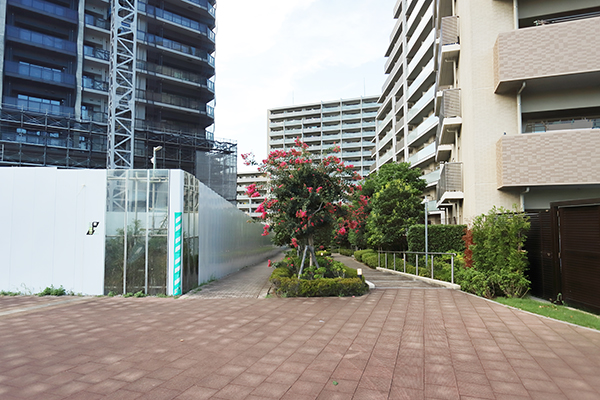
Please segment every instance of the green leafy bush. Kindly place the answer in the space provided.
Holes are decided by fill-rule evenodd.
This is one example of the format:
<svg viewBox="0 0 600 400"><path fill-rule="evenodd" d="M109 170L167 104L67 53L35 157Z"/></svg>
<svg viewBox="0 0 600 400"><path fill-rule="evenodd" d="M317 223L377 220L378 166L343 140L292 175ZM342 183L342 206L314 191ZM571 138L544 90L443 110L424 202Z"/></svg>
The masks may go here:
<svg viewBox="0 0 600 400"><path fill-rule="evenodd" d="M466 225L428 225L428 251L435 252L463 252L466 248L462 238L466 229ZM409 251L421 252L425 252L425 225L414 225L409 228L407 236Z"/></svg>
<svg viewBox="0 0 600 400"><path fill-rule="evenodd" d="M472 231L472 244L468 250L472 251L473 267L461 270L458 275L458 282L464 290L489 298L502 294L508 297L520 297L527 293L530 283L525 274L528 264L526 251L523 249L529 227L528 217L522 213L494 207L487 215L483 214L474 219Z"/></svg>
<svg viewBox="0 0 600 400"><path fill-rule="evenodd" d="M372 249L366 249L364 250L358 250L354 252L354 256L357 261L362 262L364 262L363 261L362 257L367 254L371 253L372 254L376 254L376 251Z"/></svg>
<svg viewBox="0 0 600 400"><path fill-rule="evenodd" d="M58 288L54 288L53 284L50 287L46 287L43 291L38 294L38 296L45 296L49 295L54 296L61 296L66 295L66 291L62 286L62 285Z"/></svg>
<svg viewBox="0 0 600 400"><path fill-rule="evenodd" d="M368 286L361 278L325 278L313 280L298 279L294 277L288 278L283 277L276 280L272 280L275 288L275 294L282 297L316 297L339 296L351 296L362 295L368 291Z"/></svg>
<svg viewBox="0 0 600 400"><path fill-rule="evenodd" d="M352 256L354 252L354 250L350 249L340 248L339 250L339 254L346 256Z"/></svg>
<svg viewBox="0 0 600 400"><path fill-rule="evenodd" d="M362 262L371 268L377 268L378 266L378 258L379 258L377 253L368 253L362 256Z"/></svg>
<svg viewBox="0 0 600 400"><path fill-rule="evenodd" d="M283 297L304 297L327 296L340 296L359 295L364 294L368 287L357 275L357 271L337 261L330 258L322 258L318 257L319 267L315 266L305 266L301 279L297 278L298 271L297 270L298 259L294 257L287 257L277 264L271 275L270 280L275 289L274 294Z"/></svg>

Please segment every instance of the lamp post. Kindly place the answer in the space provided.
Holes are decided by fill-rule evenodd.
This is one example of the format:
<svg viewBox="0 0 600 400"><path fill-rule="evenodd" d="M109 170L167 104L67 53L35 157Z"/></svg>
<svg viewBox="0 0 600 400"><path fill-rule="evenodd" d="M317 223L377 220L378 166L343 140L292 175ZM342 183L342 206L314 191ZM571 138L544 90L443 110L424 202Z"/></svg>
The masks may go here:
<svg viewBox="0 0 600 400"><path fill-rule="evenodd" d="M428 198L429 197L425 196L423 202L425 209L425 221L424 219L425 225L425 265L427 268L428 262Z"/></svg>
<svg viewBox="0 0 600 400"><path fill-rule="evenodd" d="M153 156L151 159L151 161L153 165L153 170L157 169L156 168L156 153L162 149L162 146L155 146L157 147L153 147Z"/></svg>

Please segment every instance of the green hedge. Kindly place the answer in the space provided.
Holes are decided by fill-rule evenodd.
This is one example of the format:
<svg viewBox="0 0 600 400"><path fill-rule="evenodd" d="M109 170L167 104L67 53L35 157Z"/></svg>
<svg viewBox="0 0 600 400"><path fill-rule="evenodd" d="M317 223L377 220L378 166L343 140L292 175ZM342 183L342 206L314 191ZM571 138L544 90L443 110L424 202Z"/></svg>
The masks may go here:
<svg viewBox="0 0 600 400"><path fill-rule="evenodd" d="M273 281L275 288L275 294L282 297L314 297L337 296L353 296L365 294L368 290L368 286L361 278L326 278L315 280L306 280L293 277L291 278L279 278L276 282Z"/></svg>
<svg viewBox="0 0 600 400"><path fill-rule="evenodd" d="M465 233L466 225L428 225L428 251L433 252L464 252L465 248L464 242L462 238ZM425 225L414 225L409 228L407 236L408 246L408 251L425 252L425 247L424 241L425 237Z"/></svg>
<svg viewBox="0 0 600 400"><path fill-rule="evenodd" d="M376 253L368 253L362 256L362 262L371 268L377 268L378 266L378 254Z"/></svg>
<svg viewBox="0 0 600 400"><path fill-rule="evenodd" d="M346 256L352 257L351 256L353 255L354 251L355 250L349 249L340 248L339 250L339 254Z"/></svg>
<svg viewBox="0 0 600 400"><path fill-rule="evenodd" d="M376 254L376 251L372 249L367 249L363 250L358 250L354 252L354 256L357 261L362 262L363 262L363 257L367 254Z"/></svg>

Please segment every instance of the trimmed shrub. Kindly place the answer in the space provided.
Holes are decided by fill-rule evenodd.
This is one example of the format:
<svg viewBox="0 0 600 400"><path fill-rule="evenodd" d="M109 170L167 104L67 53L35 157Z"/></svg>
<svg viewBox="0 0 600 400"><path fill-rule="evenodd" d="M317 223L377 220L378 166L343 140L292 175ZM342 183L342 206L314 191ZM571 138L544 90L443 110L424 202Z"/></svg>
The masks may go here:
<svg viewBox="0 0 600 400"><path fill-rule="evenodd" d="M374 269L378 267L378 261L379 257L377 253L368 253L362 256L362 262L368 266Z"/></svg>
<svg viewBox="0 0 600 400"><path fill-rule="evenodd" d="M361 278L326 278L314 280L306 280L293 277L291 278L280 278L276 281L272 281L275 287L275 294L282 297L317 297L340 296L352 296L363 295L369 290L367 285Z"/></svg>
<svg viewBox="0 0 600 400"><path fill-rule="evenodd" d="M363 250L358 250L354 252L354 256L357 261L362 262L364 262L363 261L362 257L367 254L374 253L376 253L376 251L372 249L367 249Z"/></svg>
<svg viewBox="0 0 600 400"><path fill-rule="evenodd" d="M465 233L466 225L428 225L428 251L435 252L463 252L466 248L462 238ZM407 236L409 251L421 252L425 252L425 225L414 225L409 228Z"/></svg>
<svg viewBox="0 0 600 400"><path fill-rule="evenodd" d="M355 250L349 249L340 248L339 250L339 254L346 256L352 257L351 256L353 255L354 251Z"/></svg>

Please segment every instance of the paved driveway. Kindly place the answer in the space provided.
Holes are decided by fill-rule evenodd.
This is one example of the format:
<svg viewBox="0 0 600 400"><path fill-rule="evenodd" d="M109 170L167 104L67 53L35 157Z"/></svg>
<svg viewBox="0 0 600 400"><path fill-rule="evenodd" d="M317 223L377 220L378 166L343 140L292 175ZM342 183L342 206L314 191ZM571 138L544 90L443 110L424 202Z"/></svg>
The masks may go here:
<svg viewBox="0 0 600 400"><path fill-rule="evenodd" d="M454 290L409 288L374 290L368 295L352 298L179 298L86 298L65 302L63 298L0 297L0 399L266 399L600 399L600 332L574 326L525 313Z"/></svg>

